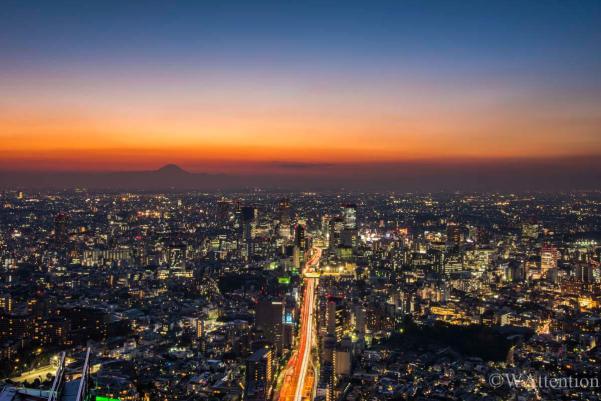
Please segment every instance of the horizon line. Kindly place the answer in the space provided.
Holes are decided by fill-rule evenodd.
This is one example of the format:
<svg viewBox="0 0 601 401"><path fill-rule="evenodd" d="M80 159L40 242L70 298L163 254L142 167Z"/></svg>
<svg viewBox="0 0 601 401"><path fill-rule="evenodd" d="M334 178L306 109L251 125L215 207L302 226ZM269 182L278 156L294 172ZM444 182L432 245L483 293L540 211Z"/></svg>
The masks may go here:
<svg viewBox="0 0 601 401"><path fill-rule="evenodd" d="M351 166L370 166L375 167L379 166L408 165L445 165L480 164L491 165L512 162L537 163L545 163L573 161L594 161L601 165L601 154L590 153L590 154L561 155L557 156L506 156L484 157L471 156L463 157L435 157L411 158L395 160L373 161L360 160L352 161L310 161L288 160L247 160L241 159L209 160L157 163L157 167L147 168L135 167L129 168L125 167L102 169L75 165L67 168L59 168L33 166L29 168L10 168L0 167L0 172L29 173L114 173L157 172L166 167L173 166L186 173L193 174L220 174L216 172L208 172L198 169L210 167L217 168L221 165L225 168L250 166L288 170L305 170L315 168L327 168ZM57 161L57 164L63 164L65 161ZM205 166L192 166L196 164Z"/></svg>

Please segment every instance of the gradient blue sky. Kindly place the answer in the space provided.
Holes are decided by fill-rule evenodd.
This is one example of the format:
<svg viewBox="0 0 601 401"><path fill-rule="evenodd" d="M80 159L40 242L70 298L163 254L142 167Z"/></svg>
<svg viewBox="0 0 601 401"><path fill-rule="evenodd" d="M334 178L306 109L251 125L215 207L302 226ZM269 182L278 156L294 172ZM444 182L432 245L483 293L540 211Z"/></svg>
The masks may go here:
<svg viewBox="0 0 601 401"><path fill-rule="evenodd" d="M104 169L148 167L170 162L201 168L212 163L280 160L310 162L397 161L430 158L554 157L601 153L601 1L519 1L272 2L26 1L4 1L0 13L0 150L7 156L1 166Z"/></svg>

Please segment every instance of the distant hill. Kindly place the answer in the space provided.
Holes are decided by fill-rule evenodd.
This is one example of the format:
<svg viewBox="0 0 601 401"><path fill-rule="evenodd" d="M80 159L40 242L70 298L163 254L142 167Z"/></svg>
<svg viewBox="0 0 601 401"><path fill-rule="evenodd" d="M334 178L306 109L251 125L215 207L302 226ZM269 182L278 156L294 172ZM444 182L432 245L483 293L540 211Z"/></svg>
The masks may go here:
<svg viewBox="0 0 601 401"><path fill-rule="evenodd" d="M191 173L174 164L168 164L156 170L144 171L110 172L31 172L27 171L17 172L0 172L0 186L5 187L56 188L70 188L117 189L148 190L175 189L217 189L223 186L229 187L231 179L225 176L200 173Z"/></svg>
<svg viewBox="0 0 601 401"><path fill-rule="evenodd" d="M177 175L181 176L182 175L189 175L190 173L175 164L168 164L164 166L155 171L158 173L164 175L173 175L171 176Z"/></svg>
<svg viewBox="0 0 601 401"><path fill-rule="evenodd" d="M213 174L189 172L174 164L168 164L156 170L114 172L0 171L0 189L28 188L37 189L56 189L83 188L103 190L234 190L260 187L268 189L273 188L288 190L338 190L342 188L348 190L417 192L470 191L539 191L552 192L578 190L601 190L601 157L582 157L578 158L439 161L425 161L386 163L365 163L299 165L272 162L269 174Z"/></svg>

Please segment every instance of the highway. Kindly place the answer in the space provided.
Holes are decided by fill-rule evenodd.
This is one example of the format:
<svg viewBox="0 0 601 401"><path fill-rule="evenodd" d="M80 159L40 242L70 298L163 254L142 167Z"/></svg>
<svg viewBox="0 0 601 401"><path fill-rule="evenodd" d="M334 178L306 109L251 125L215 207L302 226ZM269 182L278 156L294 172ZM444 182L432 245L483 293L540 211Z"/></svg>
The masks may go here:
<svg viewBox="0 0 601 401"><path fill-rule="evenodd" d="M18 383L22 383L26 381L32 383L36 379L40 379L42 382L48 379L47 375L49 374L53 375L56 373L57 367L56 365L46 365L23 373L20 376L11 378L11 380Z"/></svg>
<svg viewBox="0 0 601 401"><path fill-rule="evenodd" d="M310 373L311 365L311 352L313 345L313 319L315 295L316 278L308 277L304 277L304 283L303 304L301 310L301 320L298 348L291 357L286 368L284 380L277 399L281 401L303 401L303 393L311 393L311 391L306 391L305 386L307 377ZM314 248L314 252L311 258L305 265L305 272L311 272L315 266L319 261L321 254L321 250ZM310 399L310 397L305 397L304 399Z"/></svg>

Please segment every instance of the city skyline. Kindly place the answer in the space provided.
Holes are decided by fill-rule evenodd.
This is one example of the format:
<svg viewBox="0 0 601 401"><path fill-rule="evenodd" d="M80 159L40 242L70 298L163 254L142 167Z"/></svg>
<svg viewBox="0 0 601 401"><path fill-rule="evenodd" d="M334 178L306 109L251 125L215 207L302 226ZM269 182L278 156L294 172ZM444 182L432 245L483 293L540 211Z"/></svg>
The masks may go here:
<svg viewBox="0 0 601 401"><path fill-rule="evenodd" d="M601 304L601 196L600 192L427 194L285 191L93 191L80 188L73 190L0 190L0 398L4 400L185 401L320 401L457 399L466 400L599 400ZM169 165L157 173L189 174Z"/></svg>
<svg viewBox="0 0 601 401"><path fill-rule="evenodd" d="M81 4L8 2L0 19L0 46L5 56L0 63L0 86L7 95L0 100L0 171L128 171L153 170L173 162L192 172L269 175L289 175L291 169L306 171L325 165L366 165L378 173L388 170L378 165L438 163L446 168L462 162L482 167L519 159L527 171L532 161L543 160L557 167L567 158L598 158L601 154L601 97L599 40L601 16L599 2L587 1L571 4L560 2L472 2L456 3L382 2L370 8L361 3L329 4L282 4L277 2L212 4L193 2L123 4L116 2ZM587 166L577 171L594 179ZM318 175L337 176L325 168Z"/></svg>
<svg viewBox="0 0 601 401"><path fill-rule="evenodd" d="M601 400L601 0L493 0L259 1L157 0L131 1L5 0L0 8L0 271L0 401L520 401Z"/></svg>

